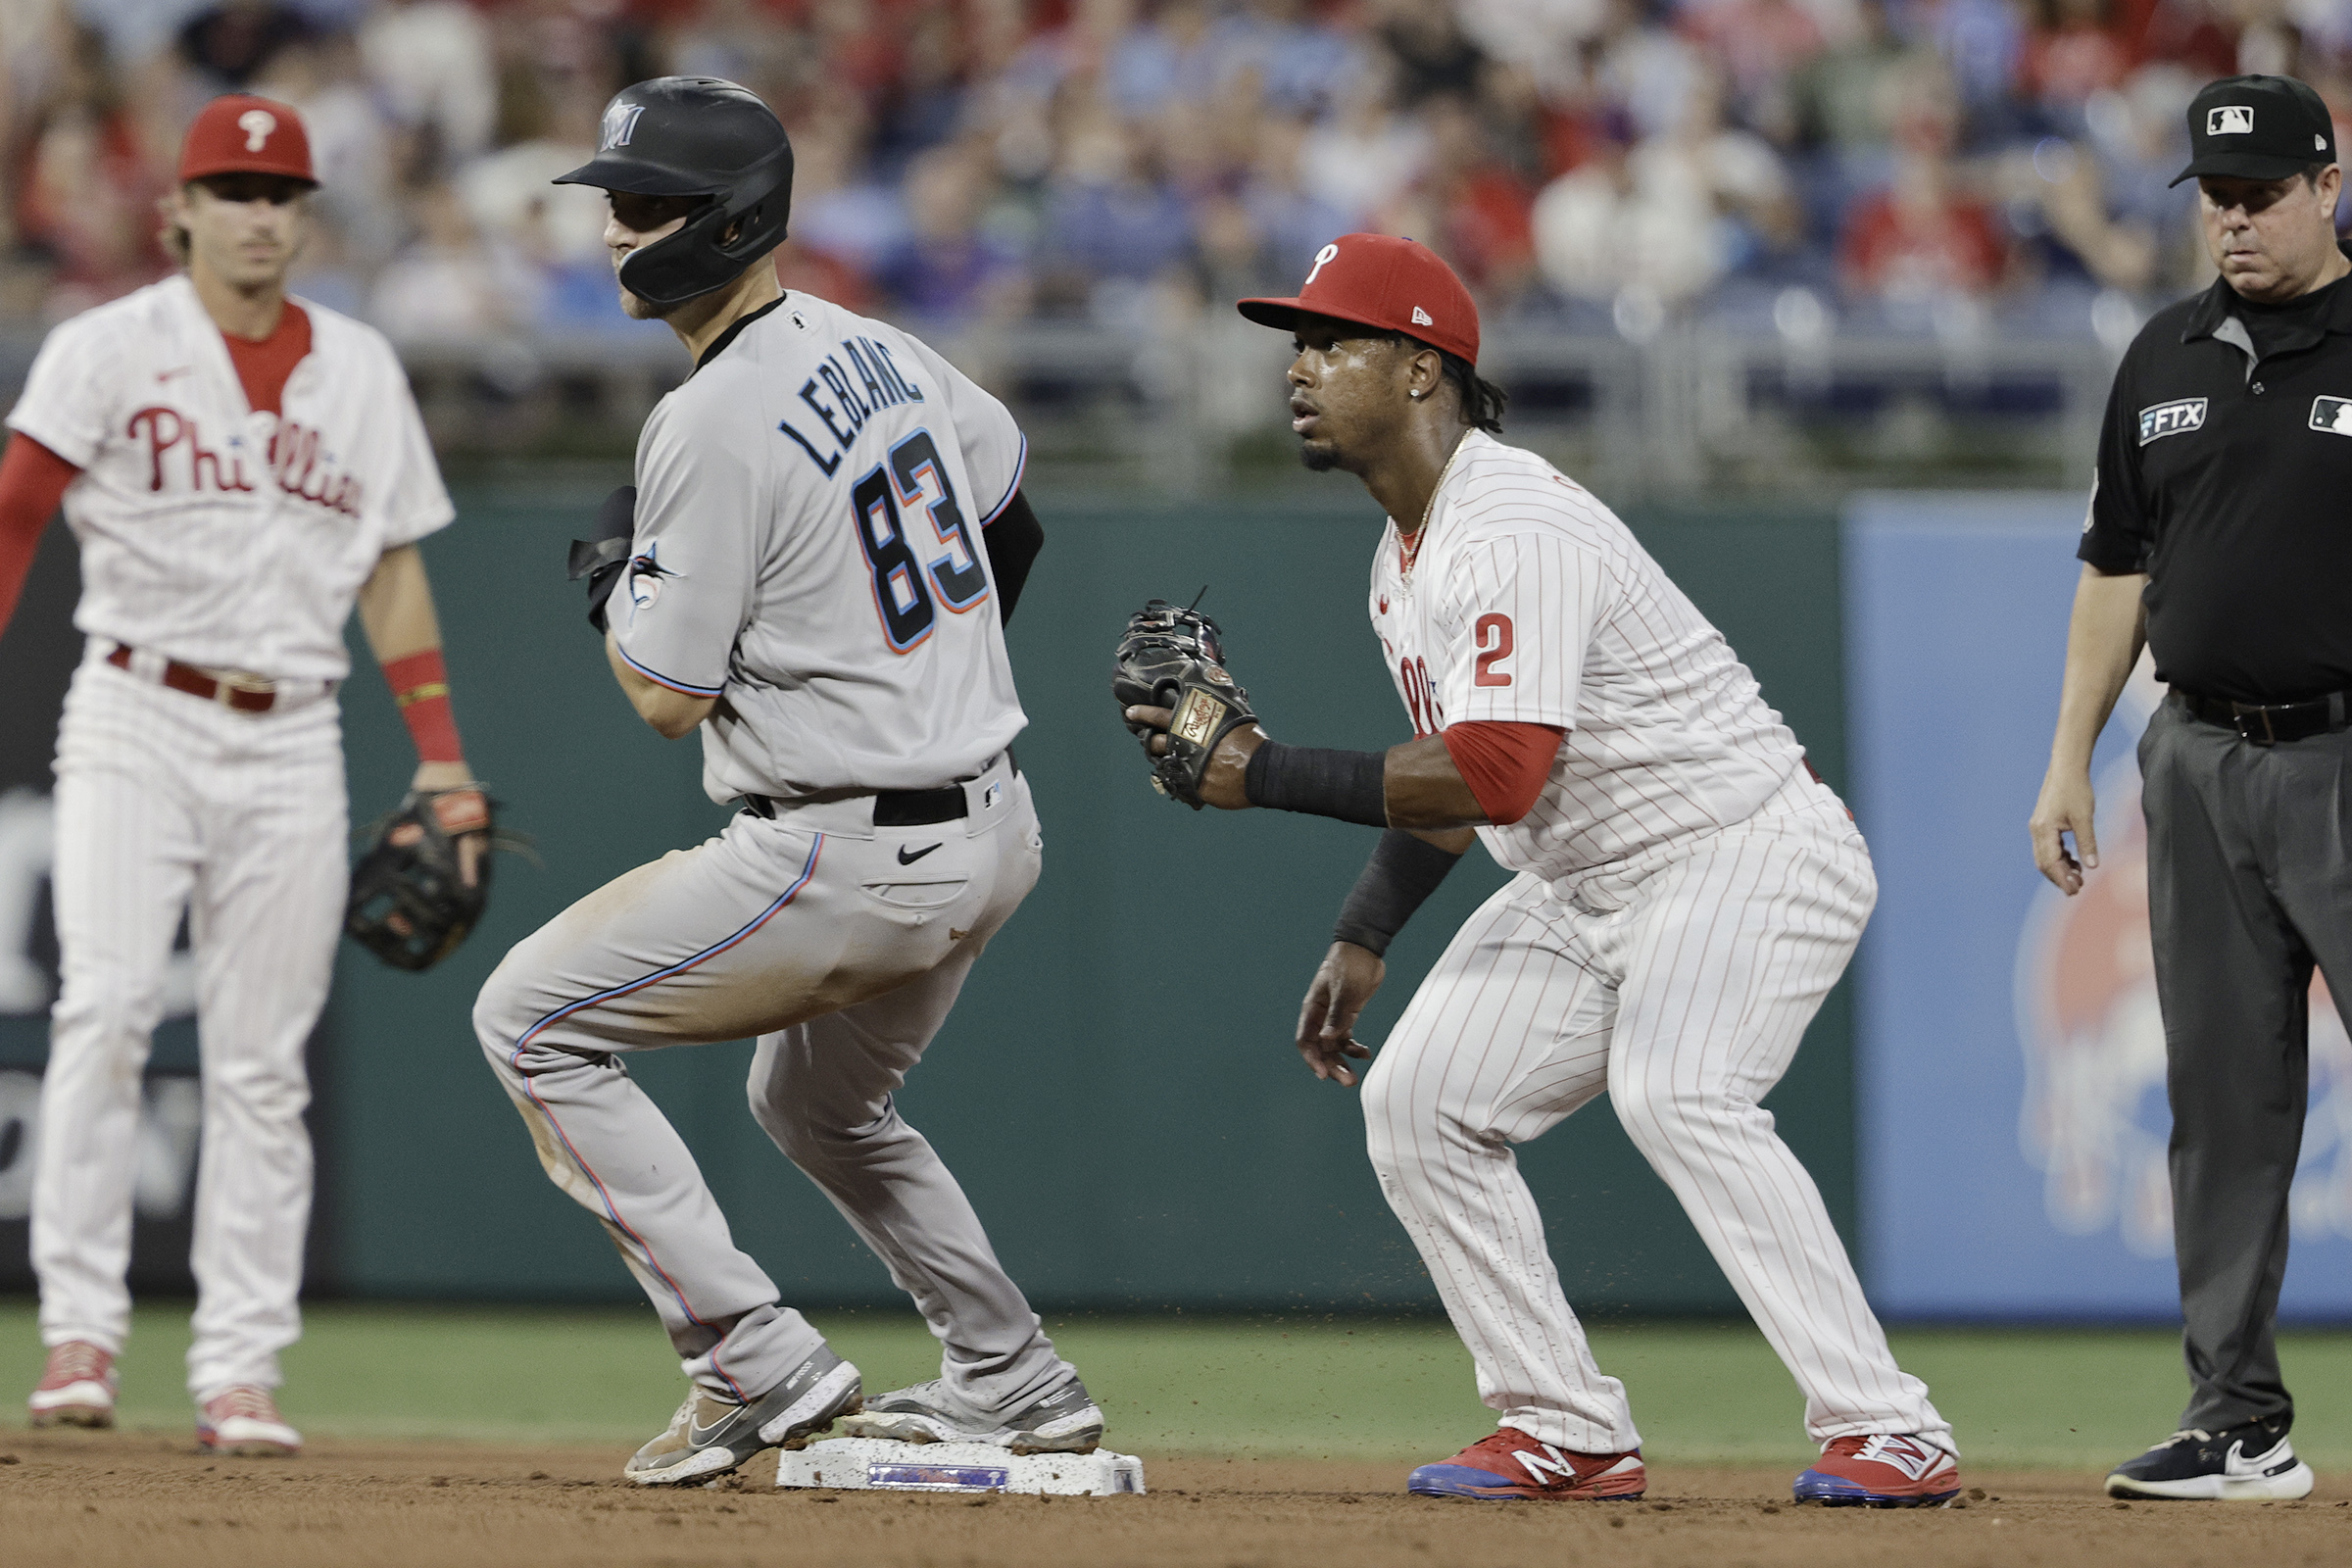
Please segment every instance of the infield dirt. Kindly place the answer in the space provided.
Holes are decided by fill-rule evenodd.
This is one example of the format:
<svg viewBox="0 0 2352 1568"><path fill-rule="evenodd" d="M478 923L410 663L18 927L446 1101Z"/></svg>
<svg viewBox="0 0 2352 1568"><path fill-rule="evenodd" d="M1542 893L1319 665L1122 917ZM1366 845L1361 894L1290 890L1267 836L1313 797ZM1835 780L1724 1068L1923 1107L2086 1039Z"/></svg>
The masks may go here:
<svg viewBox="0 0 2352 1568"><path fill-rule="evenodd" d="M2352 1477L2330 1475L2307 1503L2115 1505L2097 1494L2095 1477L2052 1472L1973 1473L1964 1507L1889 1512L1792 1507L1782 1469L1657 1465L1647 1498L1637 1503L1494 1504L1425 1501L1399 1495L1399 1466L1351 1462L1146 1457L1151 1495L1102 1499L774 1492L770 1456L713 1490L647 1491L617 1480L618 1450L321 1442L296 1461L214 1460L177 1434L18 1434L0 1437L0 1561L51 1568L259 1568L327 1564L376 1568L510 1568L538 1564L775 1568L792 1563L856 1563L861 1568L1123 1568L1443 1565L1760 1568L1963 1568L2041 1563L2081 1568L2198 1561L2259 1562L2269 1568L2352 1562Z"/></svg>

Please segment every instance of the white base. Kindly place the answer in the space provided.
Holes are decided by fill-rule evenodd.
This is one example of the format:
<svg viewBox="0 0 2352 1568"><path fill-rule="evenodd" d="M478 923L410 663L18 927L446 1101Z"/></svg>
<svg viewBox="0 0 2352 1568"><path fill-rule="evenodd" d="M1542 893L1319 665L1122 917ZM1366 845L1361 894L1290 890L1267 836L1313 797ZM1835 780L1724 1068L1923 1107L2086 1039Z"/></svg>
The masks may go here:
<svg viewBox="0 0 2352 1568"><path fill-rule="evenodd" d="M842 1439L824 1440L779 1455L776 1487L960 1493L1008 1493L1087 1495L1141 1494L1145 1490L1141 1459L1100 1449L1090 1454L1013 1454L998 1446L974 1443L910 1444L887 1439Z"/></svg>

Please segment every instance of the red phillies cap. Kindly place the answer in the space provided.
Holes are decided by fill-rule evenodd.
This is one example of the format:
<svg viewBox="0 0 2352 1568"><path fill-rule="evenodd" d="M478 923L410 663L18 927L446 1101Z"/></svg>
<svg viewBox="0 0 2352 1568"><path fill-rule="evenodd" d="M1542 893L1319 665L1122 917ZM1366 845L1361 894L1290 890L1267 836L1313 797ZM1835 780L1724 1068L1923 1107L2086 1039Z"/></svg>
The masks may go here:
<svg viewBox="0 0 2352 1568"><path fill-rule="evenodd" d="M1351 232L1320 248L1298 297L1252 298L1236 302L1241 315L1254 322L1290 331L1302 312L1405 333L1476 366L1481 333L1476 307L1456 273L1431 250L1410 238Z"/></svg>
<svg viewBox="0 0 2352 1568"><path fill-rule="evenodd" d="M177 177L182 183L216 174L249 172L286 176L316 183L306 129L296 110L285 104L252 95L234 94L218 97L207 104L190 126L184 144Z"/></svg>

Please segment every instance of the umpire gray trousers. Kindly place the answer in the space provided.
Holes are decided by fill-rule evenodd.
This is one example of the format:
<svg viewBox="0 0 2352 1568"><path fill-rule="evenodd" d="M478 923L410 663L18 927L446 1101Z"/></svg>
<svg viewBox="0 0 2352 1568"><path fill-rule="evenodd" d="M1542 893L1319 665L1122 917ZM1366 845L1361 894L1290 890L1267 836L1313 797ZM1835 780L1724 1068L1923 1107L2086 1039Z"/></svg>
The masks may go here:
<svg viewBox="0 0 2352 1568"><path fill-rule="evenodd" d="M2308 1098L2308 994L2315 964L2352 1026L2352 732L2264 746L2195 717L2170 699L2160 705L2140 743L2155 968L2167 1045L2169 1097L2174 1120L2170 1163L2186 1362L2193 1392L2180 1426L2214 1431L2257 1420L2292 1419L2292 1404L2276 1356L2275 1322L2289 1242L2288 1197L2300 1151Z"/></svg>

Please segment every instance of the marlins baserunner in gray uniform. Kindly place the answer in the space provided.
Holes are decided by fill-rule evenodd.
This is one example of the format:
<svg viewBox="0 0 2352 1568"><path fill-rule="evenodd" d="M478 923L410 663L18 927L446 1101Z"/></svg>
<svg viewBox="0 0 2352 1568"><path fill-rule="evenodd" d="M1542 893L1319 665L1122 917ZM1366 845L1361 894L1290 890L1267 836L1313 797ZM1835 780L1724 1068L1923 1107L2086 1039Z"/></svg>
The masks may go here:
<svg viewBox="0 0 2352 1568"><path fill-rule="evenodd" d="M633 521L625 490L607 506L602 540L575 549L615 677L646 721L670 738L701 729L710 796L745 806L717 838L620 875L515 947L483 988L474 1025L552 1179L599 1217L659 1311L694 1387L669 1427L629 1460L626 1475L645 1484L698 1481L732 1469L764 1447L801 1444L844 1415L854 1436L989 1441L1018 1451L1091 1451L1103 1419L1001 1264L965 1197L931 1146L899 1116L891 1098L942 1023L974 960L1038 879L1042 842L1028 790L1007 748L1023 724L1001 629L1043 536L1018 488L1025 446L1007 411L913 337L803 294L782 294L764 256L783 237L792 166L783 127L754 95L727 82L672 76L627 88L607 109L599 157L564 179L607 189L623 309L666 320L697 357L693 375L659 405L640 437ZM620 1053L757 1036L749 1094L758 1120L879 1254L944 1344L943 1378L860 1403L860 1380L739 1248L684 1143L620 1064Z"/></svg>

